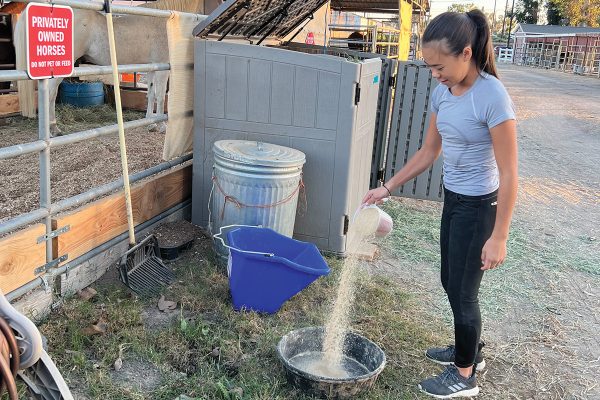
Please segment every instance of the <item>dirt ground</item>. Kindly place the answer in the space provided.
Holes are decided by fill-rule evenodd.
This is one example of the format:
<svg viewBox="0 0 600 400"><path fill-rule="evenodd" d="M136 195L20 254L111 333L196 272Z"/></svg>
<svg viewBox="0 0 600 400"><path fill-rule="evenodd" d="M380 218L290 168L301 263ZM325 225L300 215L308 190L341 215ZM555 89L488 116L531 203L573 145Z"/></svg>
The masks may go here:
<svg viewBox="0 0 600 400"><path fill-rule="evenodd" d="M518 118L520 177L520 188L511 235L508 259L503 268L486 274L481 291L481 298L488 367L481 380L482 391L479 398L552 399L600 399L600 249L600 175L600 80L558 72L514 66L500 65L500 75L516 106ZM410 265L389 248L377 263L377 270L394 277L408 291L422 298L422 309L414 311L445 321L450 329L449 309L439 282L437 264ZM440 215L441 205L404 199L403 204L427 215Z"/></svg>

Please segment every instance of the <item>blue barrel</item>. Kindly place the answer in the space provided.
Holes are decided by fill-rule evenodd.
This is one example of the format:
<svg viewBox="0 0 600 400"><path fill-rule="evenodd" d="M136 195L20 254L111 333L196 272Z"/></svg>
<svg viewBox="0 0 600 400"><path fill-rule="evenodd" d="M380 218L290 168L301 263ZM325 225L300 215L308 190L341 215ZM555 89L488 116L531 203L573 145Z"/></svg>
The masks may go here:
<svg viewBox="0 0 600 400"><path fill-rule="evenodd" d="M102 82L70 82L64 81L60 84L59 99L60 103L69 104L79 107L84 107L104 104L104 86Z"/></svg>

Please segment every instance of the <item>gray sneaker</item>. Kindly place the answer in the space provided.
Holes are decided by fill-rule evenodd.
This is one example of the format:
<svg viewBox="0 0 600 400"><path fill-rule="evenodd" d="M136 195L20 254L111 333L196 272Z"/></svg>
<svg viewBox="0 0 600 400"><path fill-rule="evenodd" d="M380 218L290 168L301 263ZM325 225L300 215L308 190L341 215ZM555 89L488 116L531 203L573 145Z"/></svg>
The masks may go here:
<svg viewBox="0 0 600 400"><path fill-rule="evenodd" d="M450 365L454 363L455 357L455 345L450 345L442 348L431 348L426 351L426 357L430 360L439 364L444 365ZM485 369L486 364L482 353L482 349L485 345L484 341L479 343L478 352L475 360L476 366L476 370L481 371Z"/></svg>
<svg viewBox="0 0 600 400"><path fill-rule="evenodd" d="M475 371L468 379L462 376L454 365L450 365L439 375L422 381L418 386L419 390L433 397L440 399L446 399L464 397L470 397L478 395L479 391L477 384Z"/></svg>

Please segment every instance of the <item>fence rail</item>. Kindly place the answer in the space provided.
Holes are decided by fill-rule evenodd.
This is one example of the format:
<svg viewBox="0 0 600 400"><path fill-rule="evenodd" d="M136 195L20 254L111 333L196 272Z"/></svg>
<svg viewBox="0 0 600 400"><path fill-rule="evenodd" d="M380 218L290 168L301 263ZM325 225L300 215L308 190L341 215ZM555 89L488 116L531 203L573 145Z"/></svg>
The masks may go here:
<svg viewBox="0 0 600 400"><path fill-rule="evenodd" d="M170 65L167 63L153 63L151 64L137 64L119 65L117 66L119 73L148 72L170 70ZM75 67L71 77L81 77L95 75L108 75L112 73L112 66L86 66L84 67ZM5 82L25 80L29 80L29 77L26 71L16 70L5 70L0 72L0 82Z"/></svg>
<svg viewBox="0 0 600 400"><path fill-rule="evenodd" d="M172 12L168 10L164 10L141 7L136 7L115 5L111 5L112 14L128 14L132 15L156 17L163 18L171 18ZM57 0L53 0L51 3L57 5L69 6L75 8L89 10L100 11L104 11L104 1L98 1ZM49 3L51 1L29 0L12 0L13 2L26 3Z"/></svg>

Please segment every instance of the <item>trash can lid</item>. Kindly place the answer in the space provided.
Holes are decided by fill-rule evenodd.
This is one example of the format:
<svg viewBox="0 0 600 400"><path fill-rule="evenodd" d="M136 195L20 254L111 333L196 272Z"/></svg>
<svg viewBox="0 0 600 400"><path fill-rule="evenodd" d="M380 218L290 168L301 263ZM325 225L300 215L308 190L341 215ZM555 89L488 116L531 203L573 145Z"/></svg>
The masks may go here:
<svg viewBox="0 0 600 400"><path fill-rule="evenodd" d="M214 143L213 150L215 157L219 157L241 163L262 166L283 167L300 166L304 164L306 160L305 154L298 150L286 147L264 142L240 140L221 140Z"/></svg>

